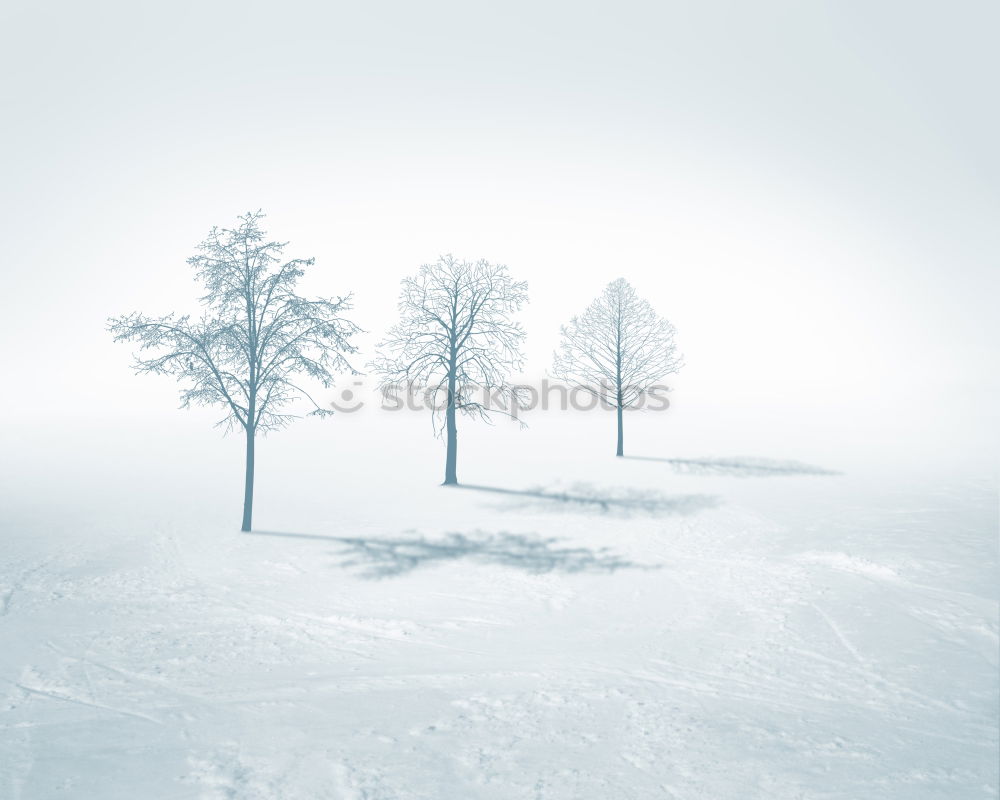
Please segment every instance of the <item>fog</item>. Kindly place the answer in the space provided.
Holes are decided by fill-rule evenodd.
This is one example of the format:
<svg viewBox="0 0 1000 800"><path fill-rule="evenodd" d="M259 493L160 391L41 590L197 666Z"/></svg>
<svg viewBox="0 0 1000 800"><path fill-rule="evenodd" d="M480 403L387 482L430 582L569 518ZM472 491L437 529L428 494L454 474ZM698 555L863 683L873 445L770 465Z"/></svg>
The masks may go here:
<svg viewBox="0 0 1000 800"><path fill-rule="evenodd" d="M132 378L126 348L113 346L102 327L108 315L193 310L197 294L186 259L211 226L231 224L238 213L263 207L273 236L291 242L288 255L317 258L304 287L315 294L356 293L356 321L368 330L358 368L393 317L399 278L443 253L500 261L530 284L527 381L545 375L561 322L580 311L613 277L626 276L675 326L688 366L672 381L677 414L699 409L834 421L846 415L875 433L906 419L913 434L962 428L966 443L980 438L989 416L995 377L988 354L997 334L996 105L985 102L995 70L985 3L942 9L901 3L632 5L602 8L593 4L376 6L175 4L158 9L125 4L7 4L3 12L3 214L6 224L3 348L13 390L2 395L4 418L112 419L139 413L160 424L174 424L175 388L166 380Z"/></svg>

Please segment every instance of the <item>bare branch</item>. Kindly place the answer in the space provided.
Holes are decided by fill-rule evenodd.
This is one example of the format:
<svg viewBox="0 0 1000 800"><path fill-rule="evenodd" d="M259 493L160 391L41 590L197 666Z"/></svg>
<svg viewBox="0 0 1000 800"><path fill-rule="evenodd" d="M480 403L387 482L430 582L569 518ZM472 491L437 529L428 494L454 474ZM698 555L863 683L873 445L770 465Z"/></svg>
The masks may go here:
<svg viewBox="0 0 1000 800"><path fill-rule="evenodd" d="M513 316L527 301L527 283L512 280L506 267L481 260L475 262L461 261L448 254L433 264L423 265L415 276L403 280L399 302L400 320L378 346L376 356L369 365L380 375L383 393L405 386L408 391L427 390L440 395L443 402L434 404L435 431L440 434L445 424L441 416L450 410L485 419L493 412L506 413L503 408L490 408L472 399L477 391L489 391L495 397L513 400L509 376L523 365L522 345L525 333Z"/></svg>
<svg viewBox="0 0 1000 800"><path fill-rule="evenodd" d="M676 349L674 327L665 319L658 316L647 301L638 297L633 287L623 279L617 279L609 284L601 295L580 315L561 328L562 340L554 359L553 375L604 399L613 407L626 408L633 406L646 391L669 374L677 373L684 363Z"/></svg>
<svg viewBox="0 0 1000 800"><path fill-rule="evenodd" d="M225 413L219 423L229 428L238 425L251 433L280 428L296 417L282 410L296 399L305 399L315 407L311 413L327 413L295 377L306 378L322 386L331 386L336 372L356 372L346 358L357 351L349 338L361 329L342 315L351 309L351 297L308 299L296 295L296 285L313 259L281 260L285 243L268 241L259 224L264 215L258 211L243 215L234 229L213 228L189 261L206 290L201 299L206 311L198 322L187 316L152 318L137 313L109 320L109 329L117 341L137 341L139 354L152 354L136 358L136 371L171 375L181 382L181 405L220 405Z"/></svg>

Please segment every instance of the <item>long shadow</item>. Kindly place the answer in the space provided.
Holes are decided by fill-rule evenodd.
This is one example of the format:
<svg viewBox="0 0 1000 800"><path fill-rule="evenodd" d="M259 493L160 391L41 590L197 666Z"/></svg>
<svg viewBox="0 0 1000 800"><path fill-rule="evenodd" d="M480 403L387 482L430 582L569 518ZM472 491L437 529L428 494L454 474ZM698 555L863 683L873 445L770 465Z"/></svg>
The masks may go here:
<svg viewBox="0 0 1000 800"><path fill-rule="evenodd" d="M624 456L629 459L657 462L668 464L679 474L728 476L741 477L759 477L801 475L839 475L839 472L795 461L758 458L724 458L678 459L640 456Z"/></svg>
<svg viewBox="0 0 1000 800"><path fill-rule="evenodd" d="M340 544L338 555L344 557L339 566L358 569L362 577L374 579L403 575L421 566L464 559L483 564L495 564L534 573L560 572L571 573L611 573L621 569L658 569L659 565L642 565L617 556L606 548L564 547L558 545L559 539L505 532L491 533L477 531L470 535L462 533L447 533L440 539L432 540L413 532L413 536L393 538L365 538L271 531L251 531L251 535L317 540Z"/></svg>
<svg viewBox="0 0 1000 800"><path fill-rule="evenodd" d="M571 510L628 516L639 514L653 515L670 514L686 515L719 506L719 500L716 496L703 494L665 495L657 491L627 488L623 489L598 489L588 484L577 483L567 491L532 488L523 490L483 485L459 484L457 488L503 495L511 498L512 502L505 504L504 509L531 508L560 511Z"/></svg>

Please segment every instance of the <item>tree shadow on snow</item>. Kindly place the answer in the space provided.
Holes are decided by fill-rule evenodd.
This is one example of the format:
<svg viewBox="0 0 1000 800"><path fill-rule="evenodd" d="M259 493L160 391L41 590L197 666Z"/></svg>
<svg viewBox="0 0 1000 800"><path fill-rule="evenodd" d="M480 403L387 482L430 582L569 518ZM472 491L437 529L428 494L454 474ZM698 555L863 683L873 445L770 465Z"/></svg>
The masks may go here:
<svg viewBox="0 0 1000 800"><path fill-rule="evenodd" d="M677 514L686 515L717 507L720 501L716 496L703 494L665 495L654 490L626 488L612 489L599 489L583 482L572 485L567 491L555 489L534 488L519 490L499 487L465 484L459 484L458 488L507 496L510 500L501 507L506 510L517 509L536 509L546 511L579 511L620 516Z"/></svg>
<svg viewBox="0 0 1000 800"><path fill-rule="evenodd" d="M725 458L679 459L638 456L624 456L629 459L664 463L670 465L676 473L683 474L712 476L761 477L799 475L839 475L839 472L795 461L745 457Z"/></svg>
<svg viewBox="0 0 1000 800"><path fill-rule="evenodd" d="M565 547L558 545L559 539L505 532L491 533L477 531L473 534L449 533L434 541L411 531L412 535L395 538L364 538L253 530L252 535L306 539L332 542L341 546L337 554L345 558L339 566L359 569L361 577L373 579L402 575L424 565L464 559L483 564L495 564L538 574L552 572L577 573L611 573L621 569L657 569L659 565L644 565L632 562L610 552L608 548Z"/></svg>

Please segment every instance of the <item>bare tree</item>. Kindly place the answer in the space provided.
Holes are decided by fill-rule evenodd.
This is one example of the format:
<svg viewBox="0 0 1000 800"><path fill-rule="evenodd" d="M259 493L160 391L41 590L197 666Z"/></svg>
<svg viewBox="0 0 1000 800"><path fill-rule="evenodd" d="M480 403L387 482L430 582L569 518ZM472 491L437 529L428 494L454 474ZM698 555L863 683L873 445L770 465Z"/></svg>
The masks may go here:
<svg viewBox="0 0 1000 800"><path fill-rule="evenodd" d="M283 411L292 400L305 398L315 407L311 414L324 415L333 412L318 405L302 385L303 378L330 387L335 370L356 373L344 356L357 351L348 339L361 329L340 315L351 308L351 296L308 300L295 294L296 284L313 259L281 260L286 243L268 241L260 226L262 212L244 214L235 229L214 228L189 261L207 292L201 299L204 310L199 319L171 314L156 319L137 312L109 320L109 329L116 341L136 341L139 352L133 365L137 372L170 375L182 383L181 406L220 406L225 413L218 424L229 431L239 427L246 435L245 486L242 531L251 530L254 480L254 448L256 434L284 427L296 416Z"/></svg>
<svg viewBox="0 0 1000 800"><path fill-rule="evenodd" d="M617 411L617 456L623 456L623 410L632 407L650 388L667 375L677 372L683 364L674 344L675 329L667 320L658 316L648 301L638 297L634 289L626 280L619 278L608 285L602 294L580 315L561 328L562 340L554 360L553 372L557 377L592 393Z"/></svg>
<svg viewBox="0 0 1000 800"><path fill-rule="evenodd" d="M457 484L457 416L459 412L487 420L493 411L510 415L518 398L517 389L508 383L508 375L523 364L521 349L525 331L511 317L527 300L527 283L512 280L506 267L481 260L474 262L460 261L448 254L433 264L421 266L416 276L403 279L399 303L400 321L380 344L371 366L380 376L383 393L403 388L410 392L423 390L432 408L435 433L446 436L445 486Z"/></svg>

